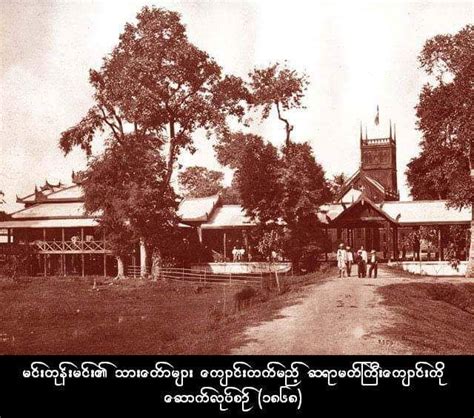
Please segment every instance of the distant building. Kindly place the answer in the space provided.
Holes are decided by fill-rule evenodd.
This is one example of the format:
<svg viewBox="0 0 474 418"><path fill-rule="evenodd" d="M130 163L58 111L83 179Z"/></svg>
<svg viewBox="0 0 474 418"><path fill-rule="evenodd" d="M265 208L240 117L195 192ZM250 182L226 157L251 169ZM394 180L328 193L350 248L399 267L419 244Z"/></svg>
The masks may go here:
<svg viewBox="0 0 474 418"><path fill-rule="evenodd" d="M328 251L333 251L341 241L356 249L363 245L367 250L375 249L382 259L398 259L409 254L420 256L421 243L409 249L403 244L407 235L421 226L437 227L439 240L436 250L439 259L443 257L442 236L447 226L458 225L466 229L466 238L471 220L471 208L459 209L448 208L445 201L399 201L396 156L396 131L390 124L389 137L372 139L360 134L360 145L361 159L360 168L342 186L335 202L322 206L317 214L329 243ZM0 246L5 252L10 243L30 243L38 249L36 272L43 275L90 275L95 274L116 275L116 260L107 244L107 239L97 231L99 214L89 215L85 212L81 179L73 173L72 185L46 183L31 194L17 200L25 208L10 215L11 219L0 223L0 230L7 243ZM241 206L222 204L218 195L204 198L186 198L181 202L178 212L183 226L195 231L203 256L195 262L223 262L232 260L232 248L237 247L245 250L243 261L255 261L258 256L250 233L255 224L247 215ZM128 269L140 266L140 252L137 247L126 261ZM467 256L467 238L466 249L461 257Z"/></svg>

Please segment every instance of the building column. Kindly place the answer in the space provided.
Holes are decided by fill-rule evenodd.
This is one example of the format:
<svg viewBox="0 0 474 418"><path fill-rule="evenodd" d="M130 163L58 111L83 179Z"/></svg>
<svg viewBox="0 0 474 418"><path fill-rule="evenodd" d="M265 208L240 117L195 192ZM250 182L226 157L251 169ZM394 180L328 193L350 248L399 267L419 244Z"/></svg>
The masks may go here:
<svg viewBox="0 0 474 418"><path fill-rule="evenodd" d="M203 243L202 228L198 226L196 229L197 229L197 232L200 245L201 244Z"/></svg>
<svg viewBox="0 0 474 418"><path fill-rule="evenodd" d="M438 227L438 257L439 261L443 261L443 253L442 236L442 226Z"/></svg>
<svg viewBox="0 0 474 418"><path fill-rule="evenodd" d="M47 277L47 256L45 253L43 258L44 264L44 276ZM46 242L46 230L47 229L43 228L43 241Z"/></svg>
<svg viewBox="0 0 474 418"><path fill-rule="evenodd" d="M244 246L246 253L247 261L249 258L249 249L248 238L247 231L245 230L242 231L244 242Z"/></svg>
<svg viewBox="0 0 474 418"><path fill-rule="evenodd" d="M393 254L394 261L398 261L399 257L398 238L398 228L397 226L393 226L393 234L392 241L393 239L394 256Z"/></svg>
<svg viewBox="0 0 474 418"><path fill-rule="evenodd" d="M325 236L326 242L325 249L324 254L325 252L325 259L326 263L328 261L328 257L327 246L329 243L329 237L328 226L325 226Z"/></svg>
<svg viewBox="0 0 474 418"><path fill-rule="evenodd" d="M65 254L61 254L62 266L62 272L63 276L66 276L67 269L66 268L66 256ZM61 228L62 234L62 245L64 251L65 245L65 233L64 228Z"/></svg>
<svg viewBox="0 0 474 418"><path fill-rule="evenodd" d="M394 250L393 245L393 243L391 239L391 231L390 224L387 220L386 225L386 229L385 234L386 238L387 254L387 261L391 261L392 259L392 251Z"/></svg>
<svg viewBox="0 0 474 418"><path fill-rule="evenodd" d="M85 275L85 271L84 252L84 228L81 228L81 267L81 274L83 278Z"/></svg>
<svg viewBox="0 0 474 418"><path fill-rule="evenodd" d="M226 261L227 257L226 258L227 252L227 247L226 249L227 241L227 235L225 231L224 230L223 237L223 248L224 262Z"/></svg>

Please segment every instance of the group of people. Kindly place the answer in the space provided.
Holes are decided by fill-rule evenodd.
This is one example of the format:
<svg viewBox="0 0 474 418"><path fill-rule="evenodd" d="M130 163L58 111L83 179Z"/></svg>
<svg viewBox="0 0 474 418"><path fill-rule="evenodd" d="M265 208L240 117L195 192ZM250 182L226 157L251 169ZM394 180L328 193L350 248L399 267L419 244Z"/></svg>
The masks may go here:
<svg viewBox="0 0 474 418"><path fill-rule="evenodd" d="M369 277L377 278L378 262L377 254L375 250L373 250L369 253L365 250L363 246L355 253L352 250L350 246L346 246L341 243L336 254L337 264L340 278L346 277L350 277L354 263L357 264L358 270L358 277L363 278L367 277L367 266L369 266L368 273Z"/></svg>
<svg viewBox="0 0 474 418"><path fill-rule="evenodd" d="M232 252L232 257L234 262L239 261L243 261L243 260L245 253L245 249L243 248L238 248L235 246L234 245Z"/></svg>

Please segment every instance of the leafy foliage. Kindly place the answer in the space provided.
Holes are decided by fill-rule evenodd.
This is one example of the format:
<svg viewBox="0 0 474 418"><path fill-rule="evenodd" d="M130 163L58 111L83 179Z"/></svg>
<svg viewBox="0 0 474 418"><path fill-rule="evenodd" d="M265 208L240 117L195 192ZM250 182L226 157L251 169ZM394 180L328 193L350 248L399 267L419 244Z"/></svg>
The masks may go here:
<svg viewBox="0 0 474 418"><path fill-rule="evenodd" d="M250 78L249 88L250 92L250 103L252 107L260 108L262 113L262 119L268 118L273 107L276 109L279 120L284 123L286 136L286 147L290 142L290 134L294 127L289 122L283 115L283 111L294 109L302 108L302 100L308 85L308 79L306 74L300 74L284 65L277 63L262 69L256 69L249 74Z"/></svg>
<svg viewBox="0 0 474 418"><path fill-rule="evenodd" d="M420 156L413 159L408 166L407 178L414 199L429 198L447 198L450 204L459 207L471 205L474 199L474 186L470 178L470 159L472 163L474 128L473 86L474 78L474 26L468 25L455 35L438 35L427 41L419 57L420 65L433 80L422 88L417 108L418 126L423 135Z"/></svg>
<svg viewBox="0 0 474 418"><path fill-rule="evenodd" d="M107 236L117 254L127 254L130 250L131 245L138 242L140 238L144 238L147 242L163 247L166 242L165 238L173 235L177 220L176 214L177 200L173 190L162 181L166 174L166 165L160 153L156 148L152 136L138 138L131 134L123 137L121 142L111 142L104 154L92 160L85 175L86 179L83 183L85 194L85 207L89 213L102 215L98 218L99 226Z"/></svg>
<svg viewBox="0 0 474 418"><path fill-rule="evenodd" d="M224 173L219 171L211 170L204 167L197 166L193 166L185 169L183 172L179 173L178 178L180 184L186 196L193 197L206 197L214 195L222 191L223 189L223 183Z"/></svg>
<svg viewBox="0 0 474 418"><path fill-rule="evenodd" d="M103 156L92 159L87 170L87 181L85 185L86 206L90 211L103 213L105 217L100 221L118 253L126 252L126 248L140 236L146 238L149 245L165 248L169 240L176 239L176 206L173 193L169 186L179 152L185 149L194 151L192 135L197 129L204 129L207 133L221 135L227 131L227 117L242 119L245 109L242 101L249 95L241 78L223 74L222 69L213 58L190 42L178 13L155 7L144 7L137 15L135 22L126 24L117 45L105 58L100 70L91 70L89 79L94 91L94 104L79 123L62 133L59 146L67 154L75 147L80 147L90 156L92 152L92 142L99 134L106 138L106 150Z"/></svg>
<svg viewBox="0 0 474 418"><path fill-rule="evenodd" d="M259 223L260 241L272 242L273 250L283 250L286 256L292 259L296 264L306 255L314 256L323 249L324 240L321 234L321 225L317 216L319 206L329 201L332 195L329 184L325 178L323 168L316 162L309 143L290 143L283 153L279 153L275 147L257 135L238 133L226 137L225 145L216 148L219 161L236 169L234 180L244 207L249 215ZM262 253L264 257L269 255Z"/></svg>

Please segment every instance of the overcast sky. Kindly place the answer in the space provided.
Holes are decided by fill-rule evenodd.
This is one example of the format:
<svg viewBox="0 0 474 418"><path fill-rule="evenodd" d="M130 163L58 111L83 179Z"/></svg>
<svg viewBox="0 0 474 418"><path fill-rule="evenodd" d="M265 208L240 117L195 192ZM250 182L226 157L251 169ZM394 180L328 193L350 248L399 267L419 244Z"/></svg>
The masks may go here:
<svg viewBox="0 0 474 418"><path fill-rule="evenodd" d="M390 118L397 124L398 160L398 178L402 201L409 198L404 172L407 162L418 153L419 134L416 130L414 109L420 89L425 80L422 70L418 69L417 56L426 39L440 33L454 33L473 20L473 2L451 1L390 2L340 1L323 2L309 1L178 1L104 0L31 0L1 0L0 5L0 74L1 78L0 107L0 189L5 191L8 212L17 208L14 194L24 195L47 179L70 182L71 171L83 169L87 161L78 149L65 158L57 146L60 133L80 120L92 103L92 90L88 82L88 69L100 67L102 57L112 50L126 22L131 22L143 5L157 5L181 12L190 40L213 56L226 72L244 76L255 66L265 66L276 61L287 60L289 66L309 74L310 84L305 100L306 109L291 113L289 117L294 125L293 139L311 141L316 157L330 176L341 171L351 175L359 166L359 123L368 124L369 137L387 136ZM183 155L180 162L218 168L210 142L204 138L197 138L198 152L192 156ZM283 128L274 117L257 130L275 144L283 144ZM376 129L374 121L377 104L380 108L381 124Z"/></svg>

